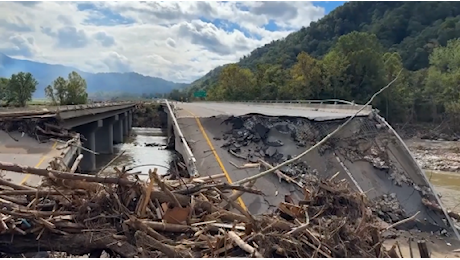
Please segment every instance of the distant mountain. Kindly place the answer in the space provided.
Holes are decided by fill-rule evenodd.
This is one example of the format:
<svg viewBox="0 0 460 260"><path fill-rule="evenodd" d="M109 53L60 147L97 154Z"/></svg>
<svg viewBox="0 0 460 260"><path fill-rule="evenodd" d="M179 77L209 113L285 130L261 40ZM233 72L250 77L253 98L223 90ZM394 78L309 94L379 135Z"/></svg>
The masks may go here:
<svg viewBox="0 0 460 260"><path fill-rule="evenodd" d="M168 93L174 89L183 88L190 84L181 83L177 83L154 77L146 76L134 72L124 73L95 73L84 72L74 68L61 65L54 65L24 60L15 59L0 53L0 77L10 77L12 74L20 72L30 72L36 78L39 83L37 90L32 97L37 98L41 98L45 97L44 90L46 86L51 84L56 78L60 76L66 78L70 72L75 71L81 75L86 80L87 84L88 93L107 92L128 92L132 94L155 93L161 94Z"/></svg>

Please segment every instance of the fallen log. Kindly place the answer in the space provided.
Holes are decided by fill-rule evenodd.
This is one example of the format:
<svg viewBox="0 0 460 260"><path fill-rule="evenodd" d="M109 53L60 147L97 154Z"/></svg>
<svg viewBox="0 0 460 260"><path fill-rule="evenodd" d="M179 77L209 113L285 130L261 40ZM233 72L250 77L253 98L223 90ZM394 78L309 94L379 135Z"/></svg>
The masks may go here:
<svg viewBox="0 0 460 260"><path fill-rule="evenodd" d="M218 183L220 184L215 184L197 185L192 188L179 190L174 191L174 193L178 193L180 194L187 195L195 193L203 190L216 188L220 190L235 190L258 195L265 195L260 190L256 190L242 185L234 185L226 183ZM236 199L231 199L234 200Z"/></svg>
<svg viewBox="0 0 460 260"><path fill-rule="evenodd" d="M41 176L45 177L66 179L86 181L87 182L94 182L110 184L131 185L135 183L127 179L122 178L110 177L100 177L92 175L71 173L63 172L50 169L43 169L32 167L26 166L22 166L5 162L0 162L0 170L13 171L11 172L27 173Z"/></svg>
<svg viewBox="0 0 460 260"><path fill-rule="evenodd" d="M111 250L122 257L131 258L138 254L137 248L123 241L118 240L110 236L93 234L74 234L66 236L51 234L43 237L38 241L35 234L29 234L22 236L12 236L8 234L0 235L0 252L11 254L36 253L38 248L42 251L65 252L74 255L82 255L91 253L96 250Z"/></svg>

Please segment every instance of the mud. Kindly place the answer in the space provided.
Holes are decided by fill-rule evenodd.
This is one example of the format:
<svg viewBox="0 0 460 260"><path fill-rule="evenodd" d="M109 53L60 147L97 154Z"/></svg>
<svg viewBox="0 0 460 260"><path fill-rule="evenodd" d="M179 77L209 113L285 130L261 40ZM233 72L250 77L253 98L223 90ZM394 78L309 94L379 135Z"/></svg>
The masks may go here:
<svg viewBox="0 0 460 260"><path fill-rule="evenodd" d="M456 141L439 141L427 140L415 139L411 139L406 141L406 143L413 154L415 158L419 164L423 169L435 171L456 172L460 172L460 142Z"/></svg>
<svg viewBox="0 0 460 260"><path fill-rule="evenodd" d="M339 172L337 178L344 179L357 184L354 188L361 191L375 204L373 211L387 222L393 223L413 215L418 211L417 221L399 227L406 229L416 229L444 235L445 229L451 230L446 223L444 217L426 208L421 203L421 198L426 198L432 201L436 201L434 195L421 175L417 167L408 156L407 152L385 125L370 117L357 117L339 133L331 139L324 145L313 151L296 164L283 168L282 172L300 182L306 182L312 178L328 178ZM259 158L276 165L297 155L312 146L343 123L345 119L322 121L315 121L304 118L284 117L273 117L253 114L239 117L228 117L220 116L212 120L228 127L207 126L216 143L236 157L243 158L251 162L256 162Z"/></svg>

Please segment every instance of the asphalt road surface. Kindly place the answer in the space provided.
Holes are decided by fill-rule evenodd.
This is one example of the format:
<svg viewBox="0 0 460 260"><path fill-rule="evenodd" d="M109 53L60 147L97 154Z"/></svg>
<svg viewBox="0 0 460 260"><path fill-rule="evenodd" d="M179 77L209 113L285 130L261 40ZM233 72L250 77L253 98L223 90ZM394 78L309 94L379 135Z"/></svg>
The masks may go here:
<svg viewBox="0 0 460 260"><path fill-rule="evenodd" d="M202 176L225 173L229 184L256 174L261 171L257 168L237 169L232 163L239 165L243 165L247 162L228 153L225 149L220 148L224 141L220 139L222 133L229 130L231 126L222 124L224 118L232 115L237 116L252 113L256 113L274 116L288 116L305 117L318 120L341 118L351 116L356 112L352 110L345 110L339 113L311 110L306 108L263 105L254 105L222 103L179 103L173 103L178 109L177 113L178 123L197 160L196 164L198 173ZM302 199L302 192L297 189L295 185L280 181L274 174L263 177L257 180L255 188L262 191L265 196L255 196L251 194L243 194L240 204L247 209L253 214L258 214L273 210L277 207L280 202L284 201L284 196L289 195L297 200ZM322 162L318 155L315 154L315 160ZM222 115L225 117L212 117Z"/></svg>
<svg viewBox="0 0 460 260"><path fill-rule="evenodd" d="M0 161L18 164L24 166L36 167L41 168L46 168L53 157L61 155L61 151L57 150L55 142L41 143L41 144L36 140L28 136L18 132L13 132L9 134L3 131L0 131ZM2 173L3 178L16 184L25 184L33 186L37 186L41 180L41 176L12 172L4 171Z"/></svg>
<svg viewBox="0 0 460 260"><path fill-rule="evenodd" d="M185 111L178 111L178 117L189 117L190 115L200 117L208 117L220 115L228 115L239 116L251 113L256 113L273 116L299 116L311 119L316 119L320 120L342 118L351 116L358 110L328 111L318 111L304 107L289 106L288 104L271 105L263 104L258 105L235 103L213 103L209 102L203 103L184 103L178 102L173 104L180 109ZM366 115L370 113L365 111L360 113L360 115Z"/></svg>

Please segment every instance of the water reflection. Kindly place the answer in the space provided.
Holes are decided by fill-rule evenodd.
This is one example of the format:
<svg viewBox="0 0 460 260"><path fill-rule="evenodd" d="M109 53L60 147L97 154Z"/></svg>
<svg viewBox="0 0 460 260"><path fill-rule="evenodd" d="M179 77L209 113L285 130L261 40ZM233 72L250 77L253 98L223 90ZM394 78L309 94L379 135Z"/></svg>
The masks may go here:
<svg viewBox="0 0 460 260"><path fill-rule="evenodd" d="M116 166L120 167L125 166L129 168L135 166L141 166L135 168L134 172L143 172L139 177L143 179L147 178L149 169L158 168L158 174L166 174L169 167L169 163L173 157L173 152L168 150L163 150L163 148L167 143L167 138L161 129L153 128L133 128L132 130L134 134L131 138L124 143L116 145L114 149L115 154L110 156L99 156L97 161L98 163L98 168L107 164L108 162L122 151L126 152L115 162L109 168ZM157 144L162 146L146 146L149 144ZM158 166L149 165L151 164L154 164Z"/></svg>

